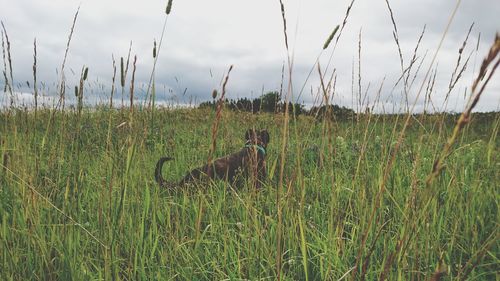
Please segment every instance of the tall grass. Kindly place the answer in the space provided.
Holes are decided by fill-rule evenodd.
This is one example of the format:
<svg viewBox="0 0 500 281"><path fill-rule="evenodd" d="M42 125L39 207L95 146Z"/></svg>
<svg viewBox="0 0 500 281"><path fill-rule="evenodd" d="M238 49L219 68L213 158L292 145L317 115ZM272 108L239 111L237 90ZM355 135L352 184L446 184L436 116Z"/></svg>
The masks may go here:
<svg viewBox="0 0 500 281"><path fill-rule="evenodd" d="M471 114L499 63L499 40L497 36L473 84L470 103L460 116L444 113L414 115L410 99L405 101L407 113L403 115L374 114L370 109L349 120L337 120L327 106L326 115L296 116L287 107L284 114L252 114L224 110L223 103L231 67L222 86L217 109L155 109L154 68L151 76L152 108L134 105L135 56L129 90L125 90L130 57L120 60L121 107L106 106L88 107L82 103L89 69L83 66L80 82L75 91L79 102L76 109L38 108L34 111L13 106L0 111L0 280L43 279L76 279L231 280L235 279L330 280L362 279L415 280L465 279L488 280L498 277L499 228L498 198L500 113ZM269 179L261 190L255 192L250 181L234 186L218 181L204 183L196 189L165 190L159 188L153 178L154 165L161 155L170 155L175 158L164 171L169 179L179 179L190 169L244 147L244 131L252 127L269 129L271 142L266 153ZM334 28L313 66L319 74L318 99L326 106L335 101L336 72L329 60L325 69L320 66L319 59L335 38L334 52L353 4L352 0L347 10L343 24ZM404 95L408 98L422 61L410 78L424 30L420 35L412 57L405 68L392 9L386 0L394 28L395 39L400 57ZM285 46L288 58L285 101L293 100L293 53L289 48L284 4L280 1ZM431 63L417 93L426 95L426 103L430 103L436 74ZM13 81L7 32L3 25L3 47L6 88ZM370 108L361 90L361 31L358 53L358 108ZM450 92L461 76L461 51L450 84ZM113 83L110 104L115 91L116 65L113 57ZM36 42L33 75L36 94ZM377 103L383 89L385 79L376 92ZM130 96L130 106L124 107L123 96ZM153 56L156 61L159 50L155 47ZM173 4L168 1L167 16Z"/></svg>
<svg viewBox="0 0 500 281"><path fill-rule="evenodd" d="M2 113L2 142L1 203L2 279L64 279L69 276L75 279L108 278L187 279L276 278L275 265L277 222L276 187L278 182L276 165L281 157L277 142L272 142L267 156L271 178L265 188L256 194L246 186L229 188L222 182L217 182L199 190L181 190L174 192L159 189L153 180L152 171L158 156L166 153L177 158L166 170L169 179L180 179L189 168L205 163L210 144L205 137L210 131L214 113L201 110L158 111L158 120L152 128L147 111L136 111L133 126L117 126L124 121L118 110L82 111L80 136L75 139L77 116L68 113L65 130L57 117L47 139L47 145L41 151L39 141L45 134L44 122L52 113L41 109L36 120L32 112L19 111L9 117ZM471 118L471 128L448 157L446 169L434 182L431 189L425 187L425 179L440 148L432 144L446 141L433 127L433 122L443 120L438 116L428 116L428 122L408 129L407 138L387 180L387 191L378 206L381 221L370 232L373 238L367 241L368 262L363 261L366 279L378 278L386 263L391 265L387 278L429 279L437 264L444 264L448 275L456 278L463 267L469 278L494 278L497 269L498 201L495 183L500 179L497 171L499 114L489 114ZM290 135L283 180L289 189L282 201L282 279L293 279L338 279L353 268L360 245L360 236L376 203L378 180L391 143L386 137L394 118L373 115L366 144L361 145L365 132L355 133L355 142L339 136L350 134L351 123L336 123L337 136L332 144L335 157L326 145L324 151L318 150L323 133L323 125L303 116L296 121L297 130L312 130L309 137ZM216 155L224 155L244 146L241 128L253 124L268 128L273 136L278 136L280 131L274 116L226 112L220 128L220 138ZM452 134L453 124L450 116L443 125L447 135ZM301 159L301 172L297 171L296 157ZM319 153L324 153L323 164L319 165Z"/></svg>

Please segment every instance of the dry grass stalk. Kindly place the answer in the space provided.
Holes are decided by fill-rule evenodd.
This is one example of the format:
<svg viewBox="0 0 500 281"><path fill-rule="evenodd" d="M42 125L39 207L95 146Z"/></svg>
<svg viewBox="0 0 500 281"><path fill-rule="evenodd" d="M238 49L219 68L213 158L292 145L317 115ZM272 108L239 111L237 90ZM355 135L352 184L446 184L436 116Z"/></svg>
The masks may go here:
<svg viewBox="0 0 500 281"><path fill-rule="evenodd" d="M395 159L405 135L406 129L408 128L409 122L412 116L412 112L421 93L431 69L444 40L455 15L462 0L457 0L457 4L451 14L441 39L429 66L419 90L416 96L415 101L408 113L405 121L403 127L400 132L396 143L391 151L390 156L384 168L382 177L380 180L379 190L376 195L373 209L368 220L368 223L362 235L362 240L356 259L356 268L359 268L359 264L361 260L366 244L370 230L374 224L376 225L379 221L380 217L377 212L380 206L383 193L385 193L386 183L393 166ZM352 271L352 278L355 279L357 270Z"/></svg>
<svg viewBox="0 0 500 281"><path fill-rule="evenodd" d="M439 174L439 173L443 168L443 162L449 154L450 150L462 128L469 122L471 113L474 107L477 103L488 82L493 75L500 61L499 50L500 52L500 41L497 33L495 41L492 46L488 55L484 60L477 78L473 84L472 91L472 97L469 103L457 122L452 134L452 135L445 144L440 155L435 161L432 172L427 178L426 183L427 189L429 188L433 181ZM498 233L494 231L488 238L479 251L471 257L467 263L462 267L458 274L458 279L463 280L478 264L484 255L492 245L494 241L498 241ZM447 271L438 270L432 275L430 280L440 280ZM423 213L420 213L418 218L414 219L411 228L408 227L404 228L413 230L422 219ZM488 74L487 80L483 82L479 90L478 89L479 84L486 75Z"/></svg>
<svg viewBox="0 0 500 281"><path fill-rule="evenodd" d="M408 68L406 79L404 84L408 86L407 90L408 92L411 87L411 86L415 80L418 73L426 55L424 55L424 57L421 61L415 73L412 81L410 85L408 85L408 81L410 76L411 70L412 67L417 60L417 53L422 39L426 29L426 25L424 25L424 26L418 40L413 53L412 59L410 60L410 64Z"/></svg>
<svg viewBox="0 0 500 281"><path fill-rule="evenodd" d="M361 83L361 59L362 39L362 29L360 29L358 36L358 95L357 112L360 113L361 111L361 106L362 98L361 94L362 90ZM357 116L357 120L359 123L359 113Z"/></svg>
<svg viewBox="0 0 500 281"><path fill-rule="evenodd" d="M1 33L2 41L2 48L3 60L4 70L2 71L4 78L4 87L3 91L6 92L7 92L7 88L10 84L8 82L7 72L6 55L6 51L4 37L4 33L2 29Z"/></svg>
<svg viewBox="0 0 500 281"><path fill-rule="evenodd" d="M10 106L13 107L14 105L14 99L13 88L14 82L13 80L12 61L10 49L10 41L4 24L2 20L1 24L2 26L2 48L3 52L4 70L5 87L4 92L9 91L11 98L10 102ZM10 84L9 81L9 75L10 77ZM8 63L8 69L7 66L7 61ZM5 43L4 41L5 38Z"/></svg>
<svg viewBox="0 0 500 281"><path fill-rule="evenodd" d="M77 107L78 112L79 116L83 107L83 100L84 86L84 82L87 78L88 74L88 67L82 67L82 71L80 80L79 84L79 88L76 88L75 86L75 95L77 98Z"/></svg>
<svg viewBox="0 0 500 281"><path fill-rule="evenodd" d="M318 55L309 72L304 81L300 91L296 100L298 101L300 98L311 75L323 52L327 49L337 32L339 28L339 25L337 25L327 39L324 44L322 49ZM281 93L282 91L280 89L280 99L281 97ZM332 56L330 56L330 61L332 57ZM328 69L328 67L327 67L325 73ZM284 69L284 64L283 67ZM282 73L283 75L283 70ZM333 55L333 51L332 54Z"/></svg>
<svg viewBox="0 0 500 281"><path fill-rule="evenodd" d="M443 167L443 162L448 155L451 148L463 127L470 121L470 115L480 98L486 86L493 75L500 62L499 51L500 53L500 38L498 34L496 34L495 40L490 49L488 54L483 61L478 75L472 86L472 93L470 101L459 118L451 136L445 144L439 157L435 160L432 171L426 181L427 186L431 185L433 181L439 174ZM485 81L481 84L480 84L487 74L488 75Z"/></svg>
<svg viewBox="0 0 500 281"><path fill-rule="evenodd" d="M122 88L125 86L125 75L124 60L122 56L120 59L120 84ZM123 102L123 96L122 98L122 104Z"/></svg>
<svg viewBox="0 0 500 281"><path fill-rule="evenodd" d="M462 55L467 43L470 34L474 25L474 23L472 23L469 29L465 39L461 46L459 50L459 54L455 68L452 73L448 87L448 90L445 96L445 102L444 100L443 111L446 106L449 97L452 91L466 69L471 56L473 52L471 52L464 63L460 69L460 67Z"/></svg>
<svg viewBox="0 0 500 281"><path fill-rule="evenodd" d="M133 110L133 106L134 92L135 76L136 68L137 57L136 55L134 56L133 67L132 76L131 80L130 93L130 111L132 114Z"/></svg>
<svg viewBox="0 0 500 281"><path fill-rule="evenodd" d="M344 29L347 23L347 20L349 16L351 10L355 1L356 0L352 0L348 7L347 8L344 19L343 20L339 33L339 34L336 40L334 48L335 49L337 44Z"/></svg>
<svg viewBox="0 0 500 281"><path fill-rule="evenodd" d="M368 141L369 133L369 129L371 122L371 121L373 114L370 113L374 111L373 110L376 103L376 102L375 102L372 107L372 108L369 115L368 113L368 118L365 130L362 144L356 167L355 173L354 173L352 181L352 190L355 190L355 186L358 174L359 174L361 168L361 164L365 156L366 149ZM383 87L385 81L385 77L384 77L377 92L377 94L375 100L377 101L381 98L380 97ZM368 106L367 104L367 108L369 108Z"/></svg>
<svg viewBox="0 0 500 281"><path fill-rule="evenodd" d="M124 104L124 93L125 79L125 75L124 60L122 56L120 59L120 83L122 91L121 92L121 108L123 108Z"/></svg>
<svg viewBox="0 0 500 281"><path fill-rule="evenodd" d="M33 57L34 61L32 69L33 71L33 84L34 94L35 112L35 118L37 114L38 104L38 98L37 79L37 56L36 37L34 40L33 46L34 44L34 53Z"/></svg>
<svg viewBox="0 0 500 281"><path fill-rule="evenodd" d="M325 87L324 79L324 75L322 74L321 69L319 62L317 64L318 72L320 79L321 92L323 93L323 100L326 109L323 116L323 123L321 144L320 149L321 153L319 155L319 167L322 168L324 167L324 154L326 143L325 136L331 136L330 124L333 114L331 113L331 109L329 105L329 87L327 86ZM316 116L317 117L322 106L319 106L317 111Z"/></svg>
<svg viewBox="0 0 500 281"><path fill-rule="evenodd" d="M352 0L347 8L342 24L334 45L332 53L331 53L327 64L324 72L327 73L330 66L333 58L333 54L334 54L338 43L344 29L347 23L347 20L350 14L350 12L352 8L355 1L356 0ZM312 73L312 70L314 67L311 70Z"/></svg>
<svg viewBox="0 0 500 281"><path fill-rule="evenodd" d="M386 0L386 2L388 9L390 13L391 20L393 27L393 37L395 41L398 48L399 57L400 59L401 69L403 72L404 66L404 62L402 53L399 41L397 26L395 22L394 15L389 2L390 1Z"/></svg>
<svg viewBox="0 0 500 281"><path fill-rule="evenodd" d="M281 77L280 88L279 93L277 97L277 102L281 101L282 100L283 90L284 75L285 71L285 62L283 61L281 72ZM275 112L276 113L278 113L280 110L281 109L277 106L276 105Z"/></svg>
<svg viewBox="0 0 500 281"><path fill-rule="evenodd" d="M425 32L426 27L424 24L424 27L420 35L414 50L413 56L409 64L406 68L403 69L401 74L398 78L396 82L390 92L391 96L392 95L398 85L402 82L403 82L403 92L405 96L405 101L407 104L407 95L411 89L412 86L420 70L420 68L424 60L427 55L427 51L425 54L421 61L420 60L419 66L414 74L413 79L410 85L408 85L408 81L411 73L411 70L414 64L418 59L417 55L420 44L422 39Z"/></svg>
<svg viewBox="0 0 500 281"><path fill-rule="evenodd" d="M283 26L284 40L287 51L289 50L288 42L287 29L286 19L285 12L284 4L283 4L282 0L279 0L280 4L282 18L283 22Z"/></svg>
<svg viewBox="0 0 500 281"><path fill-rule="evenodd" d="M156 41L154 41L153 57L154 59L153 66L150 77L146 94L146 99L150 98L149 99L149 105L150 109L151 107L154 103L153 99L154 99L153 95L150 96L150 91L154 92L154 88L152 91L152 87L154 87L154 78L157 61L159 56L161 47L165 32L169 14L170 14L172 6L172 0L169 0L167 4L166 11L165 9L166 14L159 43L157 49L156 46Z"/></svg>
<svg viewBox="0 0 500 281"><path fill-rule="evenodd" d="M125 85L127 73L128 72L129 62L132 45L132 41L131 40L129 47L126 64L125 62L124 64L124 59L125 58L121 57L120 64L120 75L121 81L120 79L121 89L121 107L123 110L124 105Z"/></svg>
<svg viewBox="0 0 500 281"><path fill-rule="evenodd" d="M124 73L124 77L126 77L128 72L130 59L132 45L132 41L130 41L127 57L127 61L126 61Z"/></svg>
<svg viewBox="0 0 500 281"><path fill-rule="evenodd" d="M408 86L408 90L409 92L413 85L416 80L418 73L420 73L420 70L427 56L428 52L429 51L426 51L420 60L420 62L417 68L409 85ZM419 59L417 58L419 57L415 58L415 61ZM409 77L409 74L408 75Z"/></svg>
<svg viewBox="0 0 500 281"><path fill-rule="evenodd" d="M64 70L68 54L71 41L74 30L78 16L80 8L79 6L74 16L68 39L66 46L65 53L61 67L61 80L59 86L59 99L56 108L62 105L61 109L64 110L65 100L65 77Z"/></svg>
<svg viewBox="0 0 500 281"><path fill-rule="evenodd" d="M113 107L113 98L115 91L115 87L116 75L117 69L115 60L114 56L112 56L112 60L113 72L112 81L110 97L110 109L114 108Z"/></svg>
<svg viewBox="0 0 500 281"><path fill-rule="evenodd" d="M324 77L321 70L320 64L318 62L317 66L318 72L320 79L321 91L323 94L323 102L324 102L326 107L326 111L325 113L328 118L330 117L330 110L328 100L329 102L329 96L328 91L326 86L325 88ZM319 112L319 109L318 110Z"/></svg>
<svg viewBox="0 0 500 281"><path fill-rule="evenodd" d="M226 92L226 85L227 85L230 73L234 65L231 65L225 78L222 88L222 92L217 104L216 110L216 114L215 119L212 125L212 141L208 157L207 163L209 164L212 162L213 156L215 152L218 128L220 121L222 113L222 109L224 104L224 100ZM201 223L203 212L204 207L201 195L198 204L198 213L196 223L196 231L195 248L198 244L201 230ZM208 169L207 173L208 178L212 178L212 169ZM216 94L216 91L212 92Z"/></svg>
<svg viewBox="0 0 500 281"><path fill-rule="evenodd" d="M302 94L309 79L315 68L315 65L318 63L321 56L324 50L326 50L330 44L333 39L337 33L338 31L338 35L335 41L335 45L334 45L332 53L331 53L326 67L324 72L327 73L330 65L333 58L333 54L335 53L336 47L342 32L347 22L347 19L350 13L350 12L355 0L352 0L350 4L347 9L342 25L339 31L339 25L336 26L330 35L325 42L325 43L322 50L319 54L305 79L296 99L298 101L302 95Z"/></svg>
<svg viewBox="0 0 500 281"><path fill-rule="evenodd" d="M280 161L279 180L276 193L277 219L276 244L277 242L276 251L276 276L278 281L281 280L282 254L282 247L281 243L282 235L282 219L281 196L281 190L284 186L283 181L284 173L285 157L288 135L289 109L289 102L291 98L292 90L292 70L293 68L288 45L288 41L286 21L285 10L282 0L280 0L281 13L283 24L283 30L285 45L287 53L288 71L288 81L287 94L285 98L285 108L282 133L282 141ZM289 184L288 188L290 188Z"/></svg>
<svg viewBox="0 0 500 281"><path fill-rule="evenodd" d="M217 135L219 125L222 113L222 108L223 108L226 91L226 85L227 85L230 73L233 68L233 64L229 68L228 72L223 83L223 85L221 95L217 103L216 110L216 114L214 122L212 126L212 141L211 146L208 157L207 163L211 163L216 149L216 145ZM211 172L210 169L208 171L209 173ZM209 174L208 176L211 177L211 175Z"/></svg>
<svg viewBox="0 0 500 281"><path fill-rule="evenodd" d="M386 0L386 3L390 13L391 20L393 27L393 37L397 46L398 51L400 60L401 69L403 73L403 77L405 72L404 67L404 61L399 41L397 26L395 22L394 15L388 0ZM406 110L408 113L409 109L409 102L408 97L407 80L404 80L404 91L403 91L405 102ZM407 68L408 70L408 74L409 76L409 71L411 68L412 63L409 64L411 65Z"/></svg>
<svg viewBox="0 0 500 281"><path fill-rule="evenodd" d="M467 34L465 39L462 45L459 49L459 54L455 68L451 76L449 84L449 88L452 88L453 85L457 83L456 82L459 78L460 75L457 75L457 72L460 65L462 54L465 48L469 37L471 32L474 25L474 22L473 22L470 27Z"/></svg>
<svg viewBox="0 0 500 281"><path fill-rule="evenodd" d="M437 66L434 70L434 74L433 74L431 79L428 80L425 94L424 109L424 114L427 113L427 105L429 104L431 105L433 109L431 110L436 111L436 109L432 101L431 96L431 95L433 91L436 79L437 71Z"/></svg>

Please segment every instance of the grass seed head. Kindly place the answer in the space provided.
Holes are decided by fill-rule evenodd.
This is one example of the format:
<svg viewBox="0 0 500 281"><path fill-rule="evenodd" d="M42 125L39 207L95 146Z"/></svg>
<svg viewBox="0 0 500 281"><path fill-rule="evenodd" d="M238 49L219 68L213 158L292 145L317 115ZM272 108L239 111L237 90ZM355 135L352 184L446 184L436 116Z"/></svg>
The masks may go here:
<svg viewBox="0 0 500 281"><path fill-rule="evenodd" d="M124 65L124 60L122 56L121 58L121 62L120 66L121 74L121 85L123 88L125 84Z"/></svg>
<svg viewBox="0 0 500 281"><path fill-rule="evenodd" d="M83 78L84 82L87 78L88 74L88 67L86 67L84 73Z"/></svg>
<svg viewBox="0 0 500 281"><path fill-rule="evenodd" d="M166 13L167 15L170 14L172 5L172 0L169 0L166 8Z"/></svg>
<svg viewBox="0 0 500 281"><path fill-rule="evenodd" d="M153 54L153 58L156 58L157 52L156 53L157 44L155 39L154 41Z"/></svg>
<svg viewBox="0 0 500 281"><path fill-rule="evenodd" d="M323 50L328 48L329 45L339 28L339 25L337 25L332 32L326 41L323 47Z"/></svg>

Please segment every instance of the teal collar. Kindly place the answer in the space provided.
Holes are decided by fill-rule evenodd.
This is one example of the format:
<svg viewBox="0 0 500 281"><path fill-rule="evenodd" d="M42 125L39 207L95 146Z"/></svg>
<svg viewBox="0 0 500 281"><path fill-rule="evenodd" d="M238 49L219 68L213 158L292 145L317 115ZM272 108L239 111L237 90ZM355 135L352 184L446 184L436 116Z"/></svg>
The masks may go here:
<svg viewBox="0 0 500 281"><path fill-rule="evenodd" d="M265 149L262 146L254 144L248 144L244 146L246 147L245 148L255 147L258 150L263 153L264 156L266 153Z"/></svg>

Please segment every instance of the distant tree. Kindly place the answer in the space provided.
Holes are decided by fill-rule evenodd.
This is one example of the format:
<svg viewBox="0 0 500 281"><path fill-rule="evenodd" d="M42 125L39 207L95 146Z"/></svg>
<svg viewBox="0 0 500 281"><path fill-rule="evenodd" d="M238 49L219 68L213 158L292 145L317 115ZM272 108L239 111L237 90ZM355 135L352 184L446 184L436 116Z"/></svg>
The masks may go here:
<svg viewBox="0 0 500 281"><path fill-rule="evenodd" d="M241 98L237 100L231 100L229 104L229 108L233 110L249 112L252 110L252 102L247 98Z"/></svg>
<svg viewBox="0 0 500 281"><path fill-rule="evenodd" d="M261 111L268 112L272 112L272 113L276 112L278 107L279 101L279 92L275 91L271 92L269 92L265 94L260 97L261 103Z"/></svg>
<svg viewBox="0 0 500 281"><path fill-rule="evenodd" d="M297 116L306 113L306 111L303 104L289 102L288 105L288 111L290 114L294 114ZM286 108L286 103L284 102L279 104L279 111L283 113L285 112Z"/></svg>
<svg viewBox="0 0 500 281"><path fill-rule="evenodd" d="M207 102L203 102L198 105L198 108L215 108L215 102L209 101L205 101Z"/></svg>
<svg viewBox="0 0 500 281"><path fill-rule="evenodd" d="M261 99L259 98L257 98L252 101L252 113L255 113L253 114L260 112L261 106Z"/></svg>
<svg viewBox="0 0 500 281"><path fill-rule="evenodd" d="M318 119L321 120L326 117L329 116L329 118L340 120L349 120L355 117L356 113L351 109L343 106L335 105L328 105L330 106L313 107L309 110L308 114L314 116Z"/></svg>

